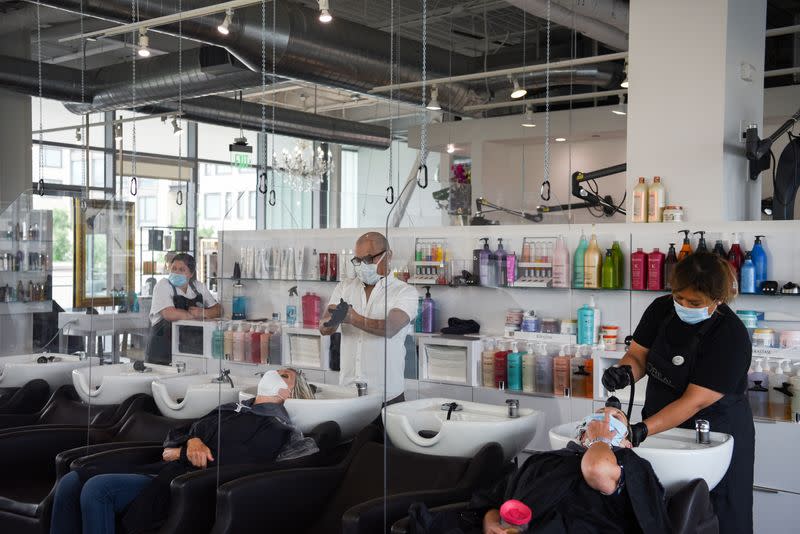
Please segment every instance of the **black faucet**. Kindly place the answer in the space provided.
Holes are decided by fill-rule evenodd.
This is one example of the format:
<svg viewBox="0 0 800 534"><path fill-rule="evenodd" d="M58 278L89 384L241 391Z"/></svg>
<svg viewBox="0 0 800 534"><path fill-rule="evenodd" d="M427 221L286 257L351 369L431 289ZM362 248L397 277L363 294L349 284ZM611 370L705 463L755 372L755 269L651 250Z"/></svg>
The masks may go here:
<svg viewBox="0 0 800 534"><path fill-rule="evenodd" d="M450 420L453 411L460 411L464 408L456 402L452 402L448 403L443 403L440 408L447 411L447 420Z"/></svg>
<svg viewBox="0 0 800 534"><path fill-rule="evenodd" d="M219 377L212 379L212 383L219 383L228 382L232 388L234 388L234 384L230 375L230 369L221 369Z"/></svg>

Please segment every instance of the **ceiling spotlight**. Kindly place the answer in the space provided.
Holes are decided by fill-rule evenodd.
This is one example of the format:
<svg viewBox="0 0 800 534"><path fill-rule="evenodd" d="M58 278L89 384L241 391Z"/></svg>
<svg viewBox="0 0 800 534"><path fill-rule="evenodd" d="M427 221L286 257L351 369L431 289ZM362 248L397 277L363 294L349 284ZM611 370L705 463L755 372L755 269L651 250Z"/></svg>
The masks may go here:
<svg viewBox="0 0 800 534"><path fill-rule="evenodd" d="M178 122L177 116L173 117L173 118L171 123L173 128L173 135L177 136L181 135L182 129Z"/></svg>
<svg viewBox="0 0 800 534"><path fill-rule="evenodd" d="M510 95L512 99L518 99L523 97L527 95L527 90L519 85L518 79L513 79L509 77L513 85L513 89L511 95Z"/></svg>
<svg viewBox="0 0 800 534"><path fill-rule="evenodd" d="M431 92L431 98L426 108L431 111L438 111L442 109L438 101L438 88L434 85Z"/></svg>
<svg viewBox="0 0 800 534"><path fill-rule="evenodd" d="M149 49L149 39L146 28L140 28L139 32L138 47L138 55L145 58L150 57L151 53Z"/></svg>
<svg viewBox="0 0 800 534"><path fill-rule="evenodd" d="M619 95L619 102L617 106L611 110L614 114L623 116L627 115L627 105L624 101L623 95Z"/></svg>
<svg viewBox="0 0 800 534"><path fill-rule="evenodd" d="M451 154L455 152L456 148L454 144L453 143L449 143L447 146L446 150L448 154Z"/></svg>
<svg viewBox="0 0 800 534"><path fill-rule="evenodd" d="M530 106L526 106L526 111L523 119L521 125L522 127L531 128L536 127L534 116L533 106L529 105Z"/></svg>
<svg viewBox="0 0 800 534"><path fill-rule="evenodd" d="M567 139L562 137L558 137L554 139L556 140L554 141L559 142L565 142L566 140Z"/></svg>
<svg viewBox="0 0 800 534"><path fill-rule="evenodd" d="M621 82L620 87L627 89L629 88L628 71L628 62L626 58L624 66L624 72L625 76L623 81Z"/></svg>
<svg viewBox="0 0 800 534"><path fill-rule="evenodd" d="M77 142L80 142L82 140L82 136L80 127L77 127L75 131L75 138Z"/></svg>
<svg viewBox="0 0 800 534"><path fill-rule="evenodd" d="M114 125L114 139L118 141L121 141L123 137L123 126L121 122L119 122Z"/></svg>
<svg viewBox="0 0 800 534"><path fill-rule="evenodd" d="M332 22L333 18L329 10L329 0L318 0L320 14L319 15L319 21L326 24Z"/></svg>
<svg viewBox="0 0 800 534"><path fill-rule="evenodd" d="M228 8L225 15L223 22L217 28L219 32L223 35L229 35L229 28L232 22L232 17L235 10Z"/></svg>

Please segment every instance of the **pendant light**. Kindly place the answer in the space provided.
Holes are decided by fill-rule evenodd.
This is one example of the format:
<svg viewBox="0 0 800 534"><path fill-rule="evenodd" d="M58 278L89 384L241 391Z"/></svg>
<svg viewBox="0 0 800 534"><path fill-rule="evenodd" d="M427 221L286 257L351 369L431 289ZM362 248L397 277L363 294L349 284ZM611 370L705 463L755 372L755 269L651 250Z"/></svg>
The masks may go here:
<svg viewBox="0 0 800 534"><path fill-rule="evenodd" d="M610 111L616 115L624 116L627 115L627 105L624 101L624 97L620 93L619 98L619 102L617 106Z"/></svg>
<svg viewBox="0 0 800 534"><path fill-rule="evenodd" d="M536 126L534 116L533 105L528 105L525 112L524 117L521 123L521 127L532 128Z"/></svg>
<svg viewBox="0 0 800 534"><path fill-rule="evenodd" d="M177 116L174 116L171 123L173 128L173 135L177 136L181 135L182 131L182 128L179 123L178 120Z"/></svg>
<svg viewBox="0 0 800 534"><path fill-rule="evenodd" d="M512 83L513 88L510 96L513 99L518 99L523 97L527 95L527 91L525 88L521 87L517 79L509 77L509 79Z"/></svg>
<svg viewBox="0 0 800 534"><path fill-rule="evenodd" d="M624 66L624 72L625 76L623 81L621 82L620 87L627 89L629 88L628 71L628 61L626 58Z"/></svg>
<svg viewBox="0 0 800 534"><path fill-rule="evenodd" d="M224 19L222 23L217 28L219 33L227 36L230 32L229 28L232 23L232 17L235 10L228 8Z"/></svg>
<svg viewBox="0 0 800 534"><path fill-rule="evenodd" d="M140 28L139 32L138 47L138 56L145 58L150 57L151 53L149 49L149 39L146 28Z"/></svg>
<svg viewBox="0 0 800 534"><path fill-rule="evenodd" d="M333 18L329 10L330 9L329 4L329 0L318 0L319 10L320 12L319 17L319 21L325 24L330 23L333 19Z"/></svg>
<svg viewBox="0 0 800 534"><path fill-rule="evenodd" d="M431 98L426 108L431 111L438 111L442 109L438 101L438 87L434 85L431 92Z"/></svg>

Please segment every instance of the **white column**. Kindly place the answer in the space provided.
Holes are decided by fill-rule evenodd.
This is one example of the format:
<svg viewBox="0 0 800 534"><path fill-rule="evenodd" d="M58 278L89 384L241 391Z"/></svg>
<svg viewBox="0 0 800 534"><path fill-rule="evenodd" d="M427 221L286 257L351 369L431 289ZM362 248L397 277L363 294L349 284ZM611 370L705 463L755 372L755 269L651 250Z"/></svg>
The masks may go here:
<svg viewBox="0 0 800 534"><path fill-rule="evenodd" d="M751 122L761 125L763 114L763 83L766 0L670 0L635 0L630 8L629 97L627 139L629 221L632 213L632 190L638 177L662 176L667 192L667 204L683 205L688 222L759 219L761 182L749 182L743 144L740 140L741 129Z"/></svg>
<svg viewBox="0 0 800 534"><path fill-rule="evenodd" d="M32 129L31 98L25 95L0 89L0 115L3 119L3 125L0 129L0 197L0 210L15 200L23 191L30 189L32 181L32 156L31 135ZM4 35L0 40L0 47L5 55L28 59L30 51L30 31L22 31Z"/></svg>

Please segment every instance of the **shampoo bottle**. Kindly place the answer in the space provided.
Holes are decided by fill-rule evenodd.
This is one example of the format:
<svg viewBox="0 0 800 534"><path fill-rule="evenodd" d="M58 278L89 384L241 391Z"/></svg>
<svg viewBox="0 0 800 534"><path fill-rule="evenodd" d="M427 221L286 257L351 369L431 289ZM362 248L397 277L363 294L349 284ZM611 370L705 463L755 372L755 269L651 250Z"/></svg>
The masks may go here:
<svg viewBox="0 0 800 534"><path fill-rule="evenodd" d="M800 361L792 365L798 367L795 375L789 379L790 385L790 390L793 395L791 398L791 411L790 420L797 422L800 422Z"/></svg>
<svg viewBox="0 0 800 534"><path fill-rule="evenodd" d="M643 177L639 177L638 182L633 191L633 215L632 222L637 223L642 223L647 222L648 208L648 190L645 178Z"/></svg>
<svg viewBox="0 0 800 534"><path fill-rule="evenodd" d="M741 268L744 261L744 253L741 248L738 233L733 233L731 247L728 253L728 260L736 273L737 281L741 286Z"/></svg>
<svg viewBox="0 0 800 534"><path fill-rule="evenodd" d="M715 245L712 252L722 258L726 260L728 254L724 247L723 240L719 239L715 241Z"/></svg>
<svg viewBox="0 0 800 534"><path fill-rule="evenodd" d="M639 247L631 256L631 290L645 290L647 287L647 254Z"/></svg>
<svg viewBox="0 0 800 534"><path fill-rule="evenodd" d="M217 321L217 326L212 335L212 355L214 359L224 359L224 333L225 335L224 323L221 321Z"/></svg>
<svg viewBox="0 0 800 534"><path fill-rule="evenodd" d="M570 361L571 359L563 347L562 348L557 357L553 358L553 393L557 396L569 396L570 378Z"/></svg>
<svg viewBox="0 0 800 534"><path fill-rule="evenodd" d="M768 279L768 261L766 253L763 247L761 239L764 235L756 235L755 240L751 254L752 259L755 269L755 292L760 294L762 283Z"/></svg>
<svg viewBox="0 0 800 534"><path fill-rule="evenodd" d="M739 292L743 294L747 293L750 294L756 293L756 270L752 260L751 253L749 251L745 254L745 258L740 270Z"/></svg>
<svg viewBox="0 0 800 534"><path fill-rule="evenodd" d="M279 365L283 363L282 354L282 343L281 334L282 330L279 313L272 313L272 319L268 326L270 335L269 342L269 363L275 365Z"/></svg>
<svg viewBox="0 0 800 534"><path fill-rule="evenodd" d="M229 360L233 360L233 351L234 325L230 323L227 329L224 333L224 337L223 341L224 345L224 359Z"/></svg>
<svg viewBox="0 0 800 534"><path fill-rule="evenodd" d="M602 254L597 242L596 234L593 232L587 248L584 255L584 288L599 288L602 274Z"/></svg>
<svg viewBox="0 0 800 534"><path fill-rule="evenodd" d="M553 358L549 355L545 344L540 344L537 348L534 358L534 383L536 392L541 393L552 394L554 390L553 381ZM800 381L800 376L797 380Z"/></svg>
<svg viewBox="0 0 800 534"><path fill-rule="evenodd" d="M492 388L496 387L495 380L494 365L494 358L496 351L494 339L488 338L483 341L483 350L481 356L482 380L482 386Z"/></svg>
<svg viewBox="0 0 800 534"><path fill-rule="evenodd" d="M748 396L752 411L754 417L768 417L768 390L766 386L768 383L767 376L763 369L761 359L755 359L756 363L754 369L748 374Z"/></svg>
<svg viewBox="0 0 800 534"><path fill-rule="evenodd" d="M435 322L435 309L434 302L431 297L430 290L430 286L423 286L426 290L425 298L422 303L422 333L433 333Z"/></svg>
<svg viewBox="0 0 800 534"><path fill-rule="evenodd" d="M489 242L489 238L481 238L484 243L483 247L479 254L479 280L481 286L491 286L490 281L490 259L491 253L488 242Z"/></svg>
<svg viewBox="0 0 800 534"><path fill-rule="evenodd" d="M518 346L517 342L512 342L511 347L511 351L507 356L507 386L509 390L518 391L522 391L522 352L518 352Z"/></svg>
<svg viewBox="0 0 800 534"><path fill-rule="evenodd" d="M565 288L569 287L569 275L570 267L568 250L562 234L558 236L555 246L553 257L553 272L552 287Z"/></svg>
<svg viewBox="0 0 800 534"><path fill-rule="evenodd" d="M506 285L507 277L507 270L506 259L507 255L502 242L502 238L498 238L498 249L494 252L495 260L495 267L494 271L495 277L494 282L494 286L501 287Z"/></svg>
<svg viewBox="0 0 800 534"><path fill-rule="evenodd" d="M669 249L666 257L664 263L664 278L663 278L665 290L671 290L671 279L675 266L678 262L674 243L670 243Z"/></svg>
<svg viewBox="0 0 800 534"><path fill-rule="evenodd" d="M692 253L692 250L690 238L689 239L690 230L682 230L677 233L684 233L683 243L680 250L678 254L678 261L683 259Z"/></svg>
<svg viewBox="0 0 800 534"><path fill-rule="evenodd" d="M254 323L248 335L250 336L250 351L247 355L248 360L250 363L259 364L261 361L261 329L258 325Z"/></svg>
<svg viewBox="0 0 800 534"><path fill-rule="evenodd" d="M584 266L585 253L588 247L588 242L582 231L579 244L575 252L573 260L573 287L578 288L583 288L584 286L585 271Z"/></svg>
<svg viewBox="0 0 800 534"><path fill-rule="evenodd" d="M647 278L647 290L660 291L664 289L664 278L663 280L665 258L664 254L660 252L658 248L655 248L652 252L647 255L647 263L648 267Z"/></svg>
<svg viewBox="0 0 800 534"><path fill-rule="evenodd" d="M592 398L593 389L592 384L592 367L591 348L584 346L580 346L576 356L569 361L571 366L570 373L571 385L570 394L575 397Z"/></svg>
<svg viewBox="0 0 800 534"><path fill-rule="evenodd" d="M532 344L528 344L526 352L522 356L522 389L524 392L533 393L535 390L535 350Z"/></svg>
<svg viewBox="0 0 800 534"><path fill-rule="evenodd" d="M239 362L244 361L244 326L240 325L233 333L233 360Z"/></svg>
<svg viewBox="0 0 800 534"><path fill-rule="evenodd" d="M700 236L696 250L698 252L708 252L707 244L705 238L705 231L697 231L692 233L695 235L699 234Z"/></svg>
<svg viewBox="0 0 800 534"><path fill-rule="evenodd" d="M768 414L771 419L786 420L787 406L791 407L791 398L785 393L787 389L785 385L789 386L787 374L784 371L782 365L790 360L783 360L778 363L774 372L768 375Z"/></svg>
<svg viewBox="0 0 800 534"><path fill-rule="evenodd" d="M647 221L648 223L661 222L665 203L665 192L659 176L654 176L653 180L653 184L648 187L648 197L647 204L648 210Z"/></svg>
<svg viewBox="0 0 800 534"><path fill-rule="evenodd" d="M624 284L624 256L619 241L614 241L612 245L612 257L614 258L615 266L616 279L614 287L617 288L622 288Z"/></svg>
<svg viewBox="0 0 800 534"><path fill-rule="evenodd" d="M600 322L600 311L595 305L594 297L591 297L590 302L578 309L577 316L577 329L578 327L577 338L578 344L592 345L596 343L598 338Z"/></svg>
<svg viewBox="0 0 800 534"><path fill-rule="evenodd" d="M418 299L417 314L415 318L415 333L422 333L423 323L423 304L424 298L420 296Z"/></svg>
<svg viewBox="0 0 800 534"><path fill-rule="evenodd" d="M614 259L612 249L607 249L602 268L602 277L601 286L605 289L611 289L615 288L617 278Z"/></svg>
<svg viewBox="0 0 800 534"><path fill-rule="evenodd" d="M507 357L510 352L507 343L502 340L498 345L498 346L494 356L494 360L495 364L494 368L495 380L495 387L498 389L506 389L508 383L507 374Z"/></svg>
<svg viewBox="0 0 800 534"><path fill-rule="evenodd" d="M269 342L271 335L268 330L268 326L264 325L260 334L259 340L260 364L265 364L269 363Z"/></svg>

